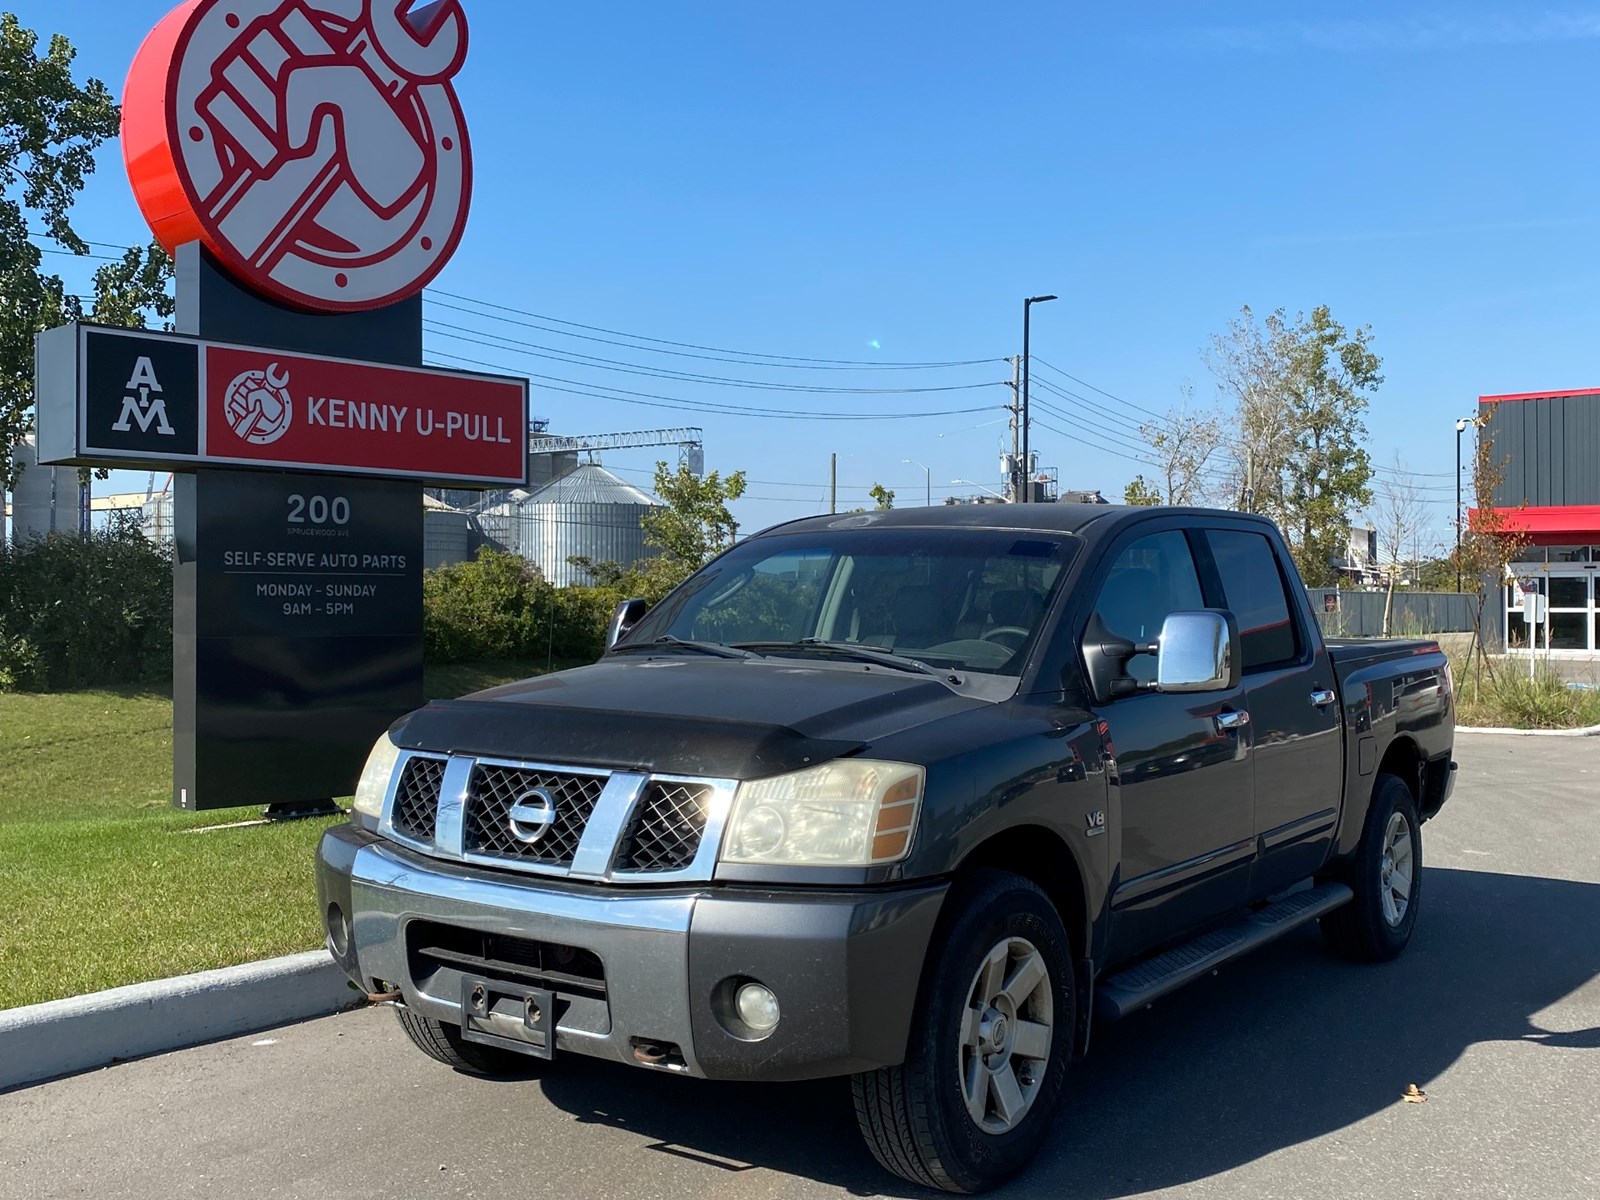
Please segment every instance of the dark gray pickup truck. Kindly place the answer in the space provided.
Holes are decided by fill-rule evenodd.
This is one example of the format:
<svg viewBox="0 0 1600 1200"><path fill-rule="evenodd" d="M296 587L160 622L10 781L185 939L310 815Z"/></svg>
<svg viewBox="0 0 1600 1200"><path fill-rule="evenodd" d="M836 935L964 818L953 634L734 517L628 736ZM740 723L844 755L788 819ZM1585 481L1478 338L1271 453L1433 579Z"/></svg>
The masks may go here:
<svg viewBox="0 0 1600 1200"><path fill-rule="evenodd" d="M1039 504L935 508L799 520L741 542L651 609L625 603L600 663L425 707L400 720L372 751L348 824L329 830L319 849L318 890L332 954L364 992L395 995L400 1023L423 1052L465 1071L514 1074L578 1054L711 1079L784 1080L851 1075L859 1125L878 1161L910 1182L977 1192L1021 1170L1049 1134L1071 1063L1088 1048L1092 1018L1114 1019L1313 919L1335 952L1368 962L1393 958L1411 939L1421 903L1421 829L1452 789L1453 687L1446 659L1430 641L1324 643L1280 534L1265 520L1222 511Z"/></svg>

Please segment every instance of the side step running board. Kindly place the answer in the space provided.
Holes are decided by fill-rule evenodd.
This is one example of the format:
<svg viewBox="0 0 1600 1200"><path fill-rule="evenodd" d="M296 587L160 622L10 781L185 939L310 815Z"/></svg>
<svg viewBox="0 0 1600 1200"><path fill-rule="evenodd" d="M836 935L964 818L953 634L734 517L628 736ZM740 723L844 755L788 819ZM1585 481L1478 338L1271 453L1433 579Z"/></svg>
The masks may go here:
<svg viewBox="0 0 1600 1200"><path fill-rule="evenodd" d="M1158 998L1206 974L1222 964L1254 950L1354 899L1352 889L1341 883L1327 883L1294 893L1228 925L1209 931L1149 959L1143 960L1103 978L1097 986L1095 1012L1101 1019L1116 1020L1142 1008Z"/></svg>

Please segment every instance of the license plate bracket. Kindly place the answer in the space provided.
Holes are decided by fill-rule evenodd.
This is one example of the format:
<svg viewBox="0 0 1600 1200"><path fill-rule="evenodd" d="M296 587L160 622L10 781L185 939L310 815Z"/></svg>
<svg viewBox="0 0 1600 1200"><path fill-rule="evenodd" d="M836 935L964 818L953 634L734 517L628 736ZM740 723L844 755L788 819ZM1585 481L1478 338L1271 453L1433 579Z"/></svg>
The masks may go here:
<svg viewBox="0 0 1600 1200"><path fill-rule="evenodd" d="M501 1048L547 1060L553 1059L555 1050L556 998L550 990L473 976L464 976L461 985L462 1037L468 1041Z"/></svg>

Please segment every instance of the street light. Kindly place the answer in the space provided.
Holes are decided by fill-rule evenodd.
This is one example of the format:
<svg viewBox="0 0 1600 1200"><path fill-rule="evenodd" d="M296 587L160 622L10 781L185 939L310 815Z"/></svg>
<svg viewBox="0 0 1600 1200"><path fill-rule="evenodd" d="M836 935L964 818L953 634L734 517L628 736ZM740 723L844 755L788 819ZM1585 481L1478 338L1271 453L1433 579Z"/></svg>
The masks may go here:
<svg viewBox="0 0 1600 1200"><path fill-rule="evenodd" d="M1463 583L1461 564L1462 520L1462 483L1461 479L1462 467L1462 435L1468 427L1474 424L1474 418L1457 419L1456 426L1457 439L1456 446L1456 473L1457 489L1455 519L1456 537L1457 593L1462 593Z"/></svg>
<svg viewBox="0 0 1600 1200"><path fill-rule="evenodd" d="M965 485L975 487L1004 501L1008 498L1001 493L991 488L971 480L963 479L953 479L951 482L955 484Z"/></svg>
<svg viewBox="0 0 1600 1200"><path fill-rule="evenodd" d="M925 502L925 506L932 507L931 502L931 470L925 465L915 460L908 460L902 460L902 464L911 465L915 465L921 467L925 473L925 487L926 491Z"/></svg>
<svg viewBox="0 0 1600 1200"><path fill-rule="evenodd" d="M1024 304L1021 416L1022 434L1022 453L1021 473L1025 493L1019 498L1026 502L1032 499L1030 436L1029 386L1030 380L1030 312L1032 304L1053 301L1059 297L1053 295L1043 295L1026 298Z"/></svg>

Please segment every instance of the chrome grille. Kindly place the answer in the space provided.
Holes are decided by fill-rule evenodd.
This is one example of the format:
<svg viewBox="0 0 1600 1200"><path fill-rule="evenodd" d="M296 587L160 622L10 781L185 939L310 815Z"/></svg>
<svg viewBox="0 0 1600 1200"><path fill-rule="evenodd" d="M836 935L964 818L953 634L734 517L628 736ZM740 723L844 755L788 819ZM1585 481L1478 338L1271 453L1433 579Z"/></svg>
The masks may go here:
<svg viewBox="0 0 1600 1200"><path fill-rule="evenodd" d="M464 817L463 850L468 854L493 856L556 867L570 867L585 828L605 784L606 776L519 767L479 762L472 771ZM537 841L524 843L510 832L509 811L518 798L537 788L546 790L554 800L554 819Z"/></svg>
<svg viewBox="0 0 1600 1200"><path fill-rule="evenodd" d="M421 842L432 842L435 836L438 806L446 761L438 758L412 757L406 763L396 790L393 811L393 826L399 834Z"/></svg>
<svg viewBox="0 0 1600 1200"><path fill-rule="evenodd" d="M630 822L616 867L616 871L641 873L674 871L688 868L695 859L706 827L711 799L715 790L711 785L652 780L647 786Z"/></svg>

